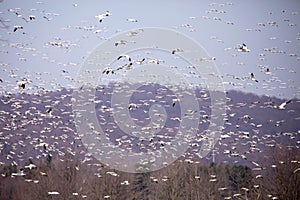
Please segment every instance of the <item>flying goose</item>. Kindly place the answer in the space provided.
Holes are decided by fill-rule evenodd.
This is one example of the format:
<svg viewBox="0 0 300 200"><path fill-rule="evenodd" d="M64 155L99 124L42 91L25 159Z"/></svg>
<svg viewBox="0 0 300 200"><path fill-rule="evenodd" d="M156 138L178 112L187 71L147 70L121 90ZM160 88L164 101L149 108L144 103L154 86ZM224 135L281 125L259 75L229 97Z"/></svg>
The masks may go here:
<svg viewBox="0 0 300 200"><path fill-rule="evenodd" d="M127 21L132 22L138 22L138 20L132 18L128 18L130 19L127 19Z"/></svg>
<svg viewBox="0 0 300 200"><path fill-rule="evenodd" d="M15 32L19 29L23 29L23 26L14 26L13 32Z"/></svg>
<svg viewBox="0 0 300 200"><path fill-rule="evenodd" d="M129 61L131 61L131 57L130 59L129 55L121 55L116 59L119 60L124 57Z"/></svg>
<svg viewBox="0 0 300 200"><path fill-rule="evenodd" d="M250 76L251 76L251 80L252 80L256 82L257 82L259 81L255 78L253 73L251 73Z"/></svg>
<svg viewBox="0 0 300 200"><path fill-rule="evenodd" d="M287 100L289 101L286 101L282 103L278 106L279 105L275 105L274 107L281 110L284 110L286 105L290 103L292 100Z"/></svg>
<svg viewBox="0 0 300 200"><path fill-rule="evenodd" d="M242 46L241 45L238 49L238 51L243 52L250 52L250 48L249 50L247 46L246 45L246 44L243 43Z"/></svg>
<svg viewBox="0 0 300 200"><path fill-rule="evenodd" d="M174 49L172 50L172 54L175 54L175 52L183 52L183 50L179 48Z"/></svg>
<svg viewBox="0 0 300 200"><path fill-rule="evenodd" d="M96 18L100 21L98 22L102 22L104 18L112 15L109 11L105 11L107 12L104 14L100 14L94 17Z"/></svg>

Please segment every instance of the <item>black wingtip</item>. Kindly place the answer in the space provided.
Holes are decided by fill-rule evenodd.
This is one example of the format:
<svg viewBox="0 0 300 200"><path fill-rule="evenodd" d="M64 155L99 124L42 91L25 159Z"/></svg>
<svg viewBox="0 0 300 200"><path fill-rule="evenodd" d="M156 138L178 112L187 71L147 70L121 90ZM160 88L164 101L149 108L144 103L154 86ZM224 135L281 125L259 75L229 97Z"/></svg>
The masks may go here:
<svg viewBox="0 0 300 200"><path fill-rule="evenodd" d="M289 100L285 103L287 104L291 102L293 100Z"/></svg>

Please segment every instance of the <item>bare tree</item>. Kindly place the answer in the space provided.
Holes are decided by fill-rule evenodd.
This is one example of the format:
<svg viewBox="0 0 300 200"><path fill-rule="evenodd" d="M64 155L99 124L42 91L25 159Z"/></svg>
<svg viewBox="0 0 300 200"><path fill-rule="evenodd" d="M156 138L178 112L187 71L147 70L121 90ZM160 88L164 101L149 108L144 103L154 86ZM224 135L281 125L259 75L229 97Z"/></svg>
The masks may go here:
<svg viewBox="0 0 300 200"><path fill-rule="evenodd" d="M288 199L292 200L300 199L300 165L299 161L300 157L300 152L298 148L292 147L282 147L278 146L270 150L271 154L268 162L268 166L265 166L266 170L263 176L262 185L262 189L264 194L269 197L276 197L280 199Z"/></svg>

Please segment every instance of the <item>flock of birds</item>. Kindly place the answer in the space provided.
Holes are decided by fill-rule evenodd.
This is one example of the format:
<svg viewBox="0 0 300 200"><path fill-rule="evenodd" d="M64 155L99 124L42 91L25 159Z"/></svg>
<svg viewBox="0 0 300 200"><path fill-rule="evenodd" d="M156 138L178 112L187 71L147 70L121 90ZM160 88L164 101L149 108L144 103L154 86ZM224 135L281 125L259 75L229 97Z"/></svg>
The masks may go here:
<svg viewBox="0 0 300 200"><path fill-rule="evenodd" d="M269 90L273 90L275 86L269 86L277 82L280 84L280 88L287 87L283 82L276 77L275 70L286 70L280 67L273 69L270 66L262 64L259 67L264 74L268 75L266 80L261 81L255 76L254 72L249 72L249 77L243 77L237 76L230 74L225 74L221 76L226 80L224 83L226 85L232 85L238 89L244 87L246 83L240 82L246 80L251 80L255 82L261 82L262 86ZM19 19L23 19L26 23L30 23L37 20L41 17L47 21L51 21L60 15L56 13L48 13L44 11L40 11L38 14L39 9L31 9L29 14L25 15L25 11L20 8L11 8L7 11L13 14ZM205 20L223 21L221 16L227 13L223 8L234 5L231 3L220 4L212 3L208 6L213 7L209 10L207 10L206 15L201 17ZM69 49L76 45L69 41L65 41L60 39L53 42L48 42L47 45L56 47ZM109 10L105 12L94 16L99 22L99 26L108 18L113 16ZM77 26L74 28L83 30L90 31L94 30L94 33L100 33L105 31L104 29L100 29L96 30L97 25L92 26ZM266 23L262 22L257 23L258 27L275 26L277 28L279 23L275 21L270 20ZM243 43L236 47L238 52L246 53L251 51L245 43ZM273 48L267 48L263 50L268 52L281 53L279 52L286 53L275 47ZM24 30L24 25L19 25L17 24L13 26L13 32L18 32L18 30ZM195 31L195 28L189 23L181 25L185 27L191 31ZM122 40L118 41L115 41L115 46L122 45L126 45L127 41ZM295 27L296 24L292 23L289 19L284 18L284 22L287 22L290 27ZM266 60L266 53L259 53L260 60ZM108 74L113 74L116 70L112 69L108 69L104 72ZM139 20L132 18L127 18L126 21L135 23ZM180 49L173 49L171 54L179 53L184 50ZM224 41L214 37L210 39L216 39L219 43L224 43ZM71 65L75 63L59 63L65 66ZM226 25L234 25L233 22L226 21ZM297 54L291 53L287 56L297 57ZM138 30L137 32L132 31L132 36L138 34ZM10 22L8 21L2 20L2 23L6 24ZM227 51L233 50L229 47L223 50ZM74 80L74 77L68 76L67 79ZM73 4L73 7L81 7L77 4ZM188 19L194 20L197 18L195 17L191 17ZM291 40L286 40L285 43L291 43ZM236 64L244 65L243 61ZM297 15L297 12L292 12L292 15ZM227 81L232 77L234 81ZM256 30L260 32L264 30L260 29ZM20 60L26 60L26 58L20 58ZM287 13L287 11L283 10L282 13ZM237 56L237 54L233 53L232 56ZM252 31L252 29L247 29L247 31ZM128 68L132 67L129 63ZM37 4L43 4L41 1ZM290 71L290 73L295 73L294 71ZM2 81L5 78L0 77ZM22 34L26 34L25 30ZM295 39L299 40L299 37ZM46 56L45 59L49 59ZM247 85L251 85L249 82ZM274 40L277 38L273 38Z"/></svg>
<svg viewBox="0 0 300 200"><path fill-rule="evenodd" d="M10 82L1 74L0 81L2 92L0 107L0 141L1 159L0 164L11 163L18 165L19 161L26 161L26 156L31 157L30 153L35 155L35 160L56 154L63 156L65 151L75 154L81 152L75 148L84 148L81 143L72 120L71 100L73 95L68 91L53 93L37 83L45 74L41 72L37 72L35 77L17 75L9 64L1 63L1 70L9 74L10 79L18 79L14 85L17 89L16 93L6 90L6 84ZM269 101L248 103L242 102L233 103L228 99L228 112L225 117L224 128L234 125L234 130L227 130L221 135L222 140L219 144L225 147L224 152L213 152L219 154L224 154L229 157L238 157L245 160L249 154L259 151L258 146L267 141L274 141L264 145L274 145L275 137L281 134L294 139L299 140L299 127L291 127L290 132L281 132L274 135L265 133L258 136L263 125L255 117L243 112L232 113L237 108L260 109L274 109L280 116L280 111L286 110L293 116L299 114L299 110L293 110L287 109L290 104L299 104L299 100L292 99L273 102L271 97ZM150 106L155 103L160 103L166 106L171 112L170 126L166 126L164 130L170 134L177 131L176 126L181 120L177 112L180 107L179 100L165 94L162 87L155 91L142 91L141 95L145 97L150 94L151 98L131 102L126 108L136 116L135 121L146 124L150 119L147 113ZM165 60L147 55L145 57L123 54L115 59L120 65L107 67L102 72L102 76L108 76L108 78L117 74L122 74L136 67L141 67L145 64L153 63L158 65L165 62ZM113 121L109 98L112 93L110 86L97 87L98 99L91 99L92 102L96 102L97 111L100 117L100 123L108 135L120 131ZM148 141L143 141L123 135L115 136L114 142L121 147L130 149L139 148L162 148L170 143L168 136L163 134L158 137ZM194 154L200 148L203 137L199 136L191 145L192 150L183 156L187 162L194 162ZM7 11L29 24L40 16L30 14L24 17L20 8L12 8ZM239 153L236 145L231 145L223 142L229 138L236 138L242 142L247 143L245 153ZM206 127L212 117L209 112L209 104L201 112L201 127ZM249 72L249 77L240 77L230 74L224 75L237 80L248 80L258 83L262 83L256 77L253 72ZM73 44L59 39L54 42L47 42L49 46L61 48L70 48ZM33 169L37 167L33 162L20 168L24 169L10 175L13 177L26 175L25 171ZM250 53L250 47L243 43L237 46L234 55ZM94 17L102 25L106 19L113 16L111 12L107 11ZM43 19L50 21L59 14L49 13L42 12ZM210 100L209 93L201 91L198 98L204 102ZM11 31L15 33L26 30L25 25L15 25ZM170 57L178 55L185 50L178 48L169 50ZM69 76L68 70L63 69L60 74L70 81L76 80ZM270 67L265 65L260 67L266 75L272 75ZM185 72L190 78L195 75L190 66L186 66ZM225 10L211 9L207 13L224 14ZM280 126L284 123L288 123L284 118L274 122L275 126ZM92 160L86 151L83 156L83 163ZM222 21L220 17L203 16L204 19L211 19L215 21ZM121 45L126 45L127 41L121 40L114 43L116 48ZM242 124L250 125L254 130L243 130ZM189 23L182 25L192 31L196 31ZM133 18L127 18L126 21L134 23L140 22ZM36 91L27 98L26 93L31 89ZM267 24L271 26L277 26L276 22L270 20ZM48 195L60 195L55 191L49 191ZM239 123L229 120L238 116ZM132 39L138 33L138 32L131 32ZM227 25L235 25L230 21L226 21ZM296 116L292 120L300 120L300 116ZM279 51L271 48L265 51ZM253 161L252 165L262 166ZM296 26L291 21L288 26ZM263 22L257 26L267 26ZM9 22L1 19L4 25ZM217 178L213 177L210 181L214 182ZM95 35L102 31L95 30ZM78 3L72 5L78 8ZM38 126L36 131L32 126ZM32 130L32 133L28 134L28 130ZM216 3L209 6L217 6ZM94 26L90 29L94 30L96 26ZM89 27L83 27L86 31ZM125 181L123 185L129 185ZM298 55L289 54L293 57ZM298 140L295 145L300 144ZM264 55L260 55L263 60ZM276 80L276 76L271 78ZM139 115L144 117L139 119ZM11 43L11 45L19 45ZM117 174L109 174L114 176Z"/></svg>

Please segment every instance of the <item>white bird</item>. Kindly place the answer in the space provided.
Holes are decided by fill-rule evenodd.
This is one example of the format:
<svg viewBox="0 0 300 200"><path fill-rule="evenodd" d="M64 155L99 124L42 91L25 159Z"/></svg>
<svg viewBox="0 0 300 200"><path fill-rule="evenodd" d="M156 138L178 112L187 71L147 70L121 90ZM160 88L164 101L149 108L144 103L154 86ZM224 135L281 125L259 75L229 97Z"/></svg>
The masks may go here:
<svg viewBox="0 0 300 200"><path fill-rule="evenodd" d="M112 14L108 11L106 11L105 16L111 16Z"/></svg>
<svg viewBox="0 0 300 200"><path fill-rule="evenodd" d="M22 171L24 170L19 170L18 172L14 173L11 174L11 177L18 176L25 176L26 174Z"/></svg>
<svg viewBox="0 0 300 200"><path fill-rule="evenodd" d="M129 181L125 180L126 181L121 182L121 185L129 185Z"/></svg>
<svg viewBox="0 0 300 200"><path fill-rule="evenodd" d="M50 21L54 18L49 17L45 15L44 17L43 15L43 18L49 21Z"/></svg>
<svg viewBox="0 0 300 200"><path fill-rule="evenodd" d="M37 18L33 15L29 15L29 19L31 20L35 20Z"/></svg>
<svg viewBox="0 0 300 200"><path fill-rule="evenodd" d="M104 30L99 29L97 30L96 30L93 32L97 34L102 32Z"/></svg>
<svg viewBox="0 0 300 200"><path fill-rule="evenodd" d="M25 89L25 87L28 82L24 80L20 81L18 81L17 84L20 90Z"/></svg>
<svg viewBox="0 0 300 200"><path fill-rule="evenodd" d="M108 73L114 74L115 72L113 69L108 67L109 68L105 68L102 73L105 74L110 74Z"/></svg>
<svg viewBox="0 0 300 200"><path fill-rule="evenodd" d="M159 64L161 61L155 58L146 58L148 59L147 62L148 63L150 63Z"/></svg>
<svg viewBox="0 0 300 200"><path fill-rule="evenodd" d="M128 107L129 110L132 110L137 108L139 107L135 104L134 103L130 103Z"/></svg>
<svg viewBox="0 0 300 200"><path fill-rule="evenodd" d="M124 40L120 40L115 42L115 46L121 45L122 43L122 45L126 44L126 41Z"/></svg>
<svg viewBox="0 0 300 200"><path fill-rule="evenodd" d="M41 172L39 173L43 176L47 176L47 174L43 172Z"/></svg>
<svg viewBox="0 0 300 200"><path fill-rule="evenodd" d="M29 20L23 17L22 19L24 19L27 24L28 22L36 19L37 18L33 15L30 15L28 16Z"/></svg>
<svg viewBox="0 0 300 200"><path fill-rule="evenodd" d="M179 48L174 49L172 50L172 54L175 54L177 52L183 52L183 50Z"/></svg>
<svg viewBox="0 0 300 200"><path fill-rule="evenodd" d="M251 80L252 80L256 82L257 82L259 81L255 78L253 73L251 73L250 76L251 76Z"/></svg>
<svg viewBox="0 0 300 200"><path fill-rule="evenodd" d="M144 58L140 60L136 60L135 63L136 64L140 65L147 59Z"/></svg>
<svg viewBox="0 0 300 200"><path fill-rule="evenodd" d="M24 167L27 168L31 170L31 169L36 168L36 165L32 164L30 164Z"/></svg>
<svg viewBox="0 0 300 200"><path fill-rule="evenodd" d="M270 75L271 75L271 73L268 67L265 72L265 74Z"/></svg>
<svg viewBox="0 0 300 200"><path fill-rule="evenodd" d="M23 29L23 26L14 26L13 32L15 32L19 29Z"/></svg>
<svg viewBox="0 0 300 200"><path fill-rule="evenodd" d="M172 99L172 107L174 107L176 103L180 101L180 100L176 98L177 99Z"/></svg>
<svg viewBox="0 0 300 200"><path fill-rule="evenodd" d="M48 195L59 195L61 193L54 191L50 192L48 192Z"/></svg>
<svg viewBox="0 0 300 200"><path fill-rule="evenodd" d="M96 18L100 21L98 22L102 22L105 17L103 14L99 14L101 15L96 15L95 18Z"/></svg>
<svg viewBox="0 0 300 200"><path fill-rule="evenodd" d="M260 174L255 177L256 179L261 178L262 178L264 177Z"/></svg>
<svg viewBox="0 0 300 200"><path fill-rule="evenodd" d="M46 114L49 116L52 116L52 113L53 109L51 107L46 110ZM44 146L45 146L45 145L44 144Z"/></svg>
<svg viewBox="0 0 300 200"><path fill-rule="evenodd" d="M116 177L116 176L120 176L118 174L114 172L109 171L105 173Z"/></svg>
<svg viewBox="0 0 300 200"><path fill-rule="evenodd" d="M274 107L281 110L285 109L285 106L291 102L291 100L290 100L283 102L283 103L278 106L279 105L275 105Z"/></svg>
<svg viewBox="0 0 300 200"><path fill-rule="evenodd" d="M107 12L103 14L100 14L94 17L96 18L100 21L98 22L102 22L104 18L112 15L109 11L105 11Z"/></svg>
<svg viewBox="0 0 300 200"><path fill-rule="evenodd" d="M249 50L247 46L246 45L246 44L243 43L242 46L241 45L238 49L238 51L243 52L250 52L250 48Z"/></svg>
<svg viewBox="0 0 300 200"><path fill-rule="evenodd" d="M128 63L130 64L126 64L122 66L118 66L116 70L121 70L127 68L129 70L131 68L132 64L132 62Z"/></svg>
<svg viewBox="0 0 300 200"><path fill-rule="evenodd" d="M124 57L129 61L131 61L131 59L129 55L121 55L116 59L119 60Z"/></svg>
<svg viewBox="0 0 300 200"><path fill-rule="evenodd" d="M132 18L128 18L130 19L127 19L127 21L132 22L138 22L138 20Z"/></svg>

